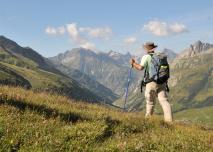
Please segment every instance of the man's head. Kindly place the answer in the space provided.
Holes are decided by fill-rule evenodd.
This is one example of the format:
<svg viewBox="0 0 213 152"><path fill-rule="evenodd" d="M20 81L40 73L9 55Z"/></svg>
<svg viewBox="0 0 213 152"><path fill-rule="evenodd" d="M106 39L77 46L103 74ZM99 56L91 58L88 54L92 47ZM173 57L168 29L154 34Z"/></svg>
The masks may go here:
<svg viewBox="0 0 213 152"><path fill-rule="evenodd" d="M153 43L155 42L146 42L143 46L143 47L148 53L153 52L154 52L154 49L158 46Z"/></svg>

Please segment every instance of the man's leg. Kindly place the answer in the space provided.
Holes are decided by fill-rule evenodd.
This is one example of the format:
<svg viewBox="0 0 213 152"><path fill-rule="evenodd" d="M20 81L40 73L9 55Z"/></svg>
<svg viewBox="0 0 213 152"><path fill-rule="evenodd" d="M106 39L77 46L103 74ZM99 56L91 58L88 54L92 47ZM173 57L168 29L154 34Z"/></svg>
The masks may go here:
<svg viewBox="0 0 213 152"><path fill-rule="evenodd" d="M168 101L168 97L166 93L164 85L159 85L158 92L158 99L162 107L164 114L164 120L167 122L172 122L172 112L170 103Z"/></svg>
<svg viewBox="0 0 213 152"><path fill-rule="evenodd" d="M156 96L156 86L157 86L155 82L151 82L147 84L146 85L145 93L146 103L146 115L144 116L148 117L152 115L154 111L154 108Z"/></svg>

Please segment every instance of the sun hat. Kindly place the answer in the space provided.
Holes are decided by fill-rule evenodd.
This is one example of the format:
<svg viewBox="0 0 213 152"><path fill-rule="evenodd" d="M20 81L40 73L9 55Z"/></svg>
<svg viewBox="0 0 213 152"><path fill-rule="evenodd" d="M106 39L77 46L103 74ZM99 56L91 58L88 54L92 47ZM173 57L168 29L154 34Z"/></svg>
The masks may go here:
<svg viewBox="0 0 213 152"><path fill-rule="evenodd" d="M147 42L143 44L143 48L148 51L153 49L157 47L158 46L153 43L155 42Z"/></svg>

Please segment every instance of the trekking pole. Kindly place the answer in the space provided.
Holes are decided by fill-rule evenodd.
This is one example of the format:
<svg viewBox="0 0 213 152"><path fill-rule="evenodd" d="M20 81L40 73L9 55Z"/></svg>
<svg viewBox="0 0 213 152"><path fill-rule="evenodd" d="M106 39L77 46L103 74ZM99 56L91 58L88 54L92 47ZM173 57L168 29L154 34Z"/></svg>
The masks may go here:
<svg viewBox="0 0 213 152"><path fill-rule="evenodd" d="M125 96L124 105L124 109L122 110L126 111L126 105L128 94L130 82L131 79L133 64L129 70L128 78L127 83L127 85L125 91Z"/></svg>

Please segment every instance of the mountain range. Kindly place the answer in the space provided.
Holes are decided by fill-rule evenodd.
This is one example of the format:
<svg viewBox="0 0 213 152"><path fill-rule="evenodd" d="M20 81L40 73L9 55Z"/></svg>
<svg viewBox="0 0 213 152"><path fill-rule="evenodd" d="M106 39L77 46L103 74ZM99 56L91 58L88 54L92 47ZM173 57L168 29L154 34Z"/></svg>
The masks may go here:
<svg viewBox="0 0 213 152"><path fill-rule="evenodd" d="M129 61L134 55L129 53L123 54L115 51L103 52L96 52L88 49L78 48L73 49L49 58L45 58L34 50L28 47L21 47L15 42L3 36L0 36L0 83L24 87L27 89L31 89L43 91L57 92L59 93L75 99L112 104L121 107L123 107L124 102L123 97L127 82L128 73L130 69ZM182 51L178 54L169 49L162 50L163 53L167 54L171 70L171 77L169 81L170 92L169 97L173 107L173 111L177 113L189 109L196 108L198 109L208 107L209 110L213 104L213 49L213 45L209 43L204 43L200 41L197 41ZM144 73L133 70L129 91L129 95L127 103L127 108L130 110L144 110L144 95L140 91L140 82ZM161 112L160 108L157 108L156 113ZM142 57L135 57L139 60Z"/></svg>
<svg viewBox="0 0 213 152"><path fill-rule="evenodd" d="M107 53L100 52L96 53L94 51L86 49L81 48L77 48L58 55L54 57L49 58L52 62L58 69L59 70L66 73L72 73L73 69L77 70L87 75L92 79L95 80L104 86L108 88L117 95L120 96L124 93L125 86L127 81L128 73L130 67L129 65L129 61L132 56L130 53L124 54L119 53L112 51L110 51ZM132 83L129 90L133 90L136 85L141 74L134 71L132 77ZM64 68L60 68L61 66L65 67L67 71L66 72Z"/></svg>
<svg viewBox="0 0 213 152"><path fill-rule="evenodd" d="M21 86L27 88L27 89L32 88L32 90L53 92L66 95L67 96L75 99L93 102L98 102L102 101L102 98L83 86L73 79L67 76L55 68L53 64L49 60L38 53L32 49L28 47L21 47L15 42L3 36L0 36L0 80L1 84L4 84L16 86Z"/></svg>

